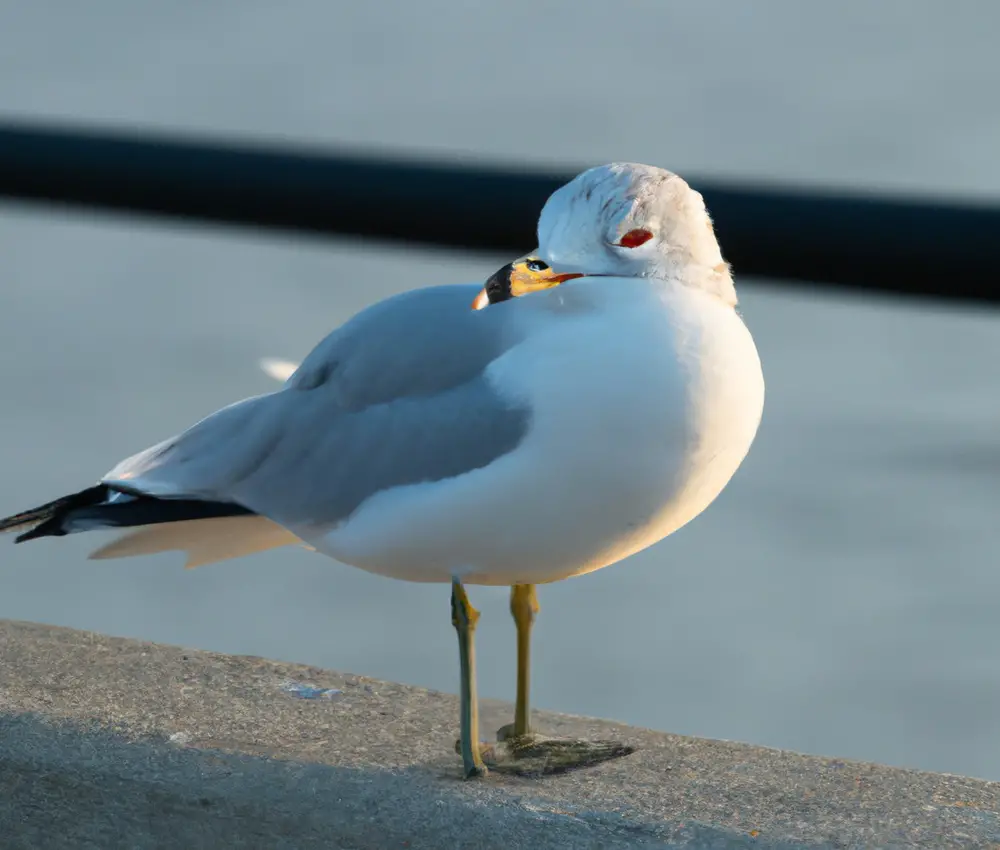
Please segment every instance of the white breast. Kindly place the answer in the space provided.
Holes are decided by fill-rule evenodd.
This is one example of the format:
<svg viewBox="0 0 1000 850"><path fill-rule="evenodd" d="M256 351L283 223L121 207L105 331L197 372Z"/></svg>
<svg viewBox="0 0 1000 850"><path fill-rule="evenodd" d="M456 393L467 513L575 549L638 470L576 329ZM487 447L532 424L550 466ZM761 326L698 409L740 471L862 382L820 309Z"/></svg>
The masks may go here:
<svg viewBox="0 0 1000 850"><path fill-rule="evenodd" d="M678 285L664 287L639 279L593 278L527 297L533 309L521 309L526 339L493 364L488 374L502 392L530 404L533 412L530 433L516 450L486 467L452 479L395 489L372 498L346 523L313 544L337 559L375 572L415 581L449 581L455 573L471 584L541 583L596 570L653 544L701 513L725 486L745 456L757 430L763 403L763 382L759 360L751 336L734 310L710 295Z"/></svg>

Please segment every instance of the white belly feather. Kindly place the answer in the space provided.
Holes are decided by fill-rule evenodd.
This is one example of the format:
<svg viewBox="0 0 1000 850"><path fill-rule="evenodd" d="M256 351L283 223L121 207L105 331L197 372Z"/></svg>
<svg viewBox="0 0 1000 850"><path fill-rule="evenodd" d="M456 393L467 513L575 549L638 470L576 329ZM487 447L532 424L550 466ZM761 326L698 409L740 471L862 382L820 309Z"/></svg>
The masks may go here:
<svg viewBox="0 0 1000 850"><path fill-rule="evenodd" d="M734 310L708 294L677 285L663 290L638 279L602 278L530 296L535 309L523 311L532 331L525 340L493 364L488 372L498 388L513 399L530 401L533 411L530 432L518 448L488 466L455 478L393 489L372 497L338 528L306 539L320 551L368 571L413 581L450 581L454 574L473 584L543 583L599 569L657 542L701 513L724 488L748 452L760 420L764 391L759 359L750 334Z"/></svg>

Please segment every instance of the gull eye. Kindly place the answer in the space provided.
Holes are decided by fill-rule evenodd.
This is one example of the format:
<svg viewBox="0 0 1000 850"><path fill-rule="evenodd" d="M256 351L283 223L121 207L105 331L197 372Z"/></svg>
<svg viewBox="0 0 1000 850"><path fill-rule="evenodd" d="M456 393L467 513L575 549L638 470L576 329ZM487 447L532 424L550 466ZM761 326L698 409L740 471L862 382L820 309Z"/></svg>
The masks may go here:
<svg viewBox="0 0 1000 850"><path fill-rule="evenodd" d="M542 272L547 270L551 267L543 261L537 259L533 259L526 262L525 265L528 270L532 272Z"/></svg>
<svg viewBox="0 0 1000 850"><path fill-rule="evenodd" d="M616 244L621 247L628 248L635 248L644 244L653 238L653 232L643 228L638 228L626 232L619 240Z"/></svg>

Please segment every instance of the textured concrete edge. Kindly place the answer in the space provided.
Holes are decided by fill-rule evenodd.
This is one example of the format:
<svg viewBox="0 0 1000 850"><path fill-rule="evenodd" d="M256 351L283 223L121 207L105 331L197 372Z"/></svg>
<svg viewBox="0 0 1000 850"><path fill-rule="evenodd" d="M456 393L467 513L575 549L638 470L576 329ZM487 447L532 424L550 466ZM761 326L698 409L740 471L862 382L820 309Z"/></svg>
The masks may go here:
<svg viewBox="0 0 1000 850"><path fill-rule="evenodd" d="M461 782L453 748L456 700L450 695L310 667L177 648L35 624L0 621L0 833L8 847L128 846L133 847L285 846L482 848L693 847L988 847L1000 844L1000 784L809 756L727 742L690 739L580 717L540 713L538 722L552 734L621 739L640 747L636 755L585 772L535 779L492 775L485 782ZM487 702L483 712L490 725L507 722L510 706Z"/></svg>

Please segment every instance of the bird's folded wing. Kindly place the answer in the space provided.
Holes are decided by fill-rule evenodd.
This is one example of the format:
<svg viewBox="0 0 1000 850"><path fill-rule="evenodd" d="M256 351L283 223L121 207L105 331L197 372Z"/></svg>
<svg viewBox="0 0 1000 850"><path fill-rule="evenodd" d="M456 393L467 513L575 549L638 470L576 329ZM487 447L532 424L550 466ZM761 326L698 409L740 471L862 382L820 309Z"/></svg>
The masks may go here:
<svg viewBox="0 0 1000 850"><path fill-rule="evenodd" d="M333 333L309 355L280 391L240 401L211 415L183 433L120 463L103 481L163 498L183 496L235 502L285 526L337 524L374 494L398 486L448 478L485 466L515 448L527 432L529 413L525 406L501 395L484 374L488 365L516 342L499 310L471 311L472 286L422 289L376 304Z"/></svg>

